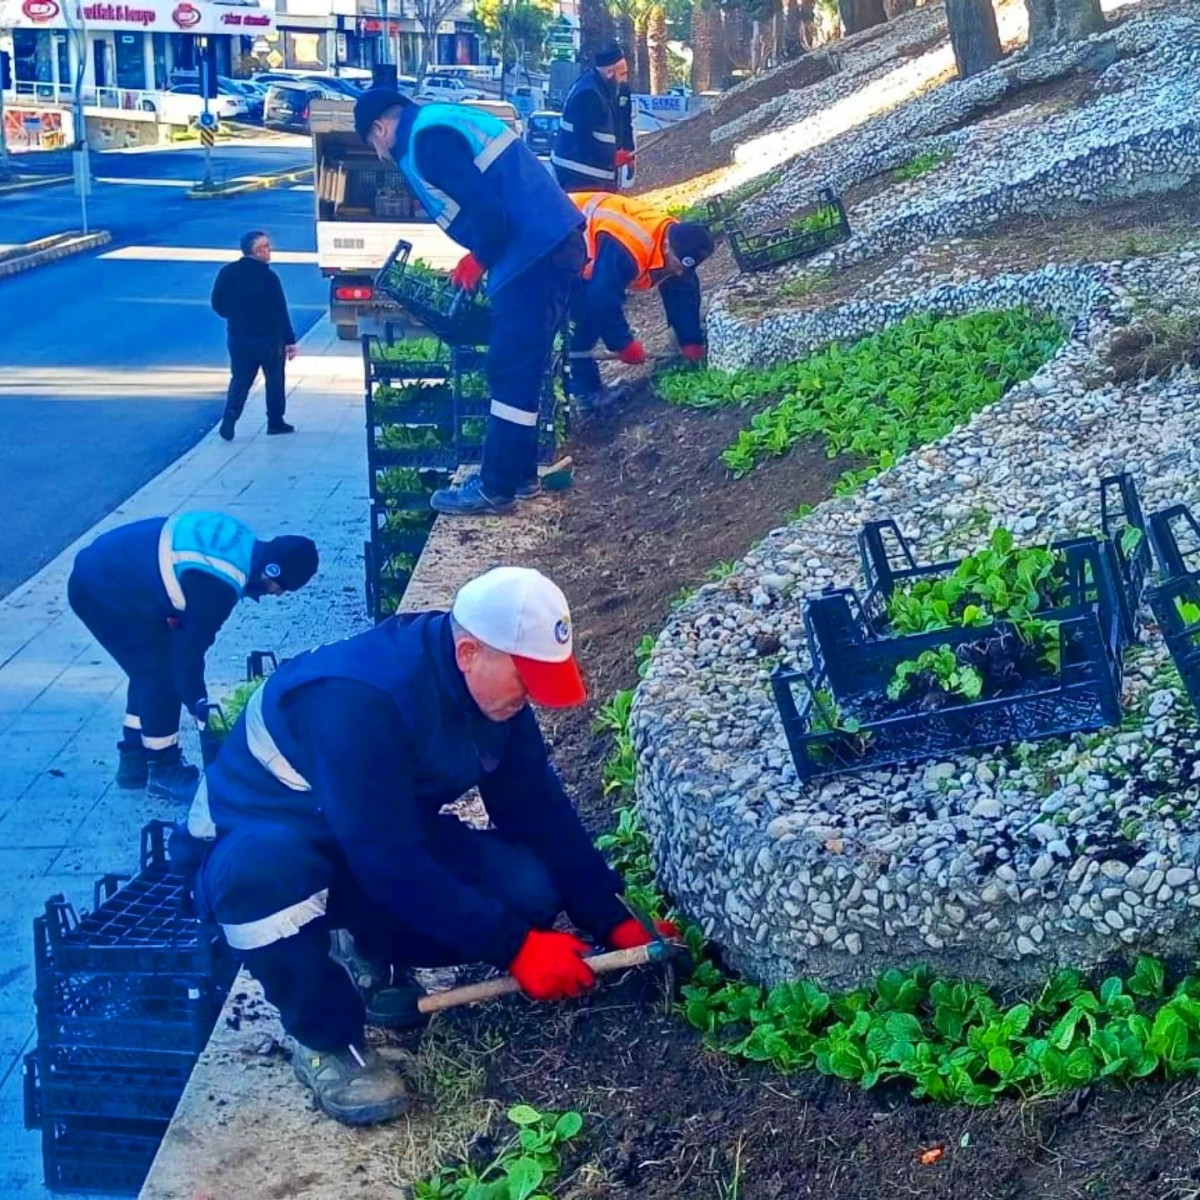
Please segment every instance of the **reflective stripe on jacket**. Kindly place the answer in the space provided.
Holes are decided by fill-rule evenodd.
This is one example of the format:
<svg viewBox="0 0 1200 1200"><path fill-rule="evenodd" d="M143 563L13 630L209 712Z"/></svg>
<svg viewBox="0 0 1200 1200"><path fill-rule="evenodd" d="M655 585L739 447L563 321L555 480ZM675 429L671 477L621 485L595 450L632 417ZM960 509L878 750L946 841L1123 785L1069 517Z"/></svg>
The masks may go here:
<svg viewBox="0 0 1200 1200"><path fill-rule="evenodd" d="M573 193L571 197L586 220L586 243L588 260L583 273L585 280L591 277L599 236L604 233L614 238L633 258L639 272L628 288L632 291L647 290L654 285L650 272L664 268L667 232L677 222L676 218L637 199L605 192Z"/></svg>
<svg viewBox="0 0 1200 1200"><path fill-rule="evenodd" d="M596 70L591 70L576 80L565 102L551 158L557 180L566 190L602 188L614 191L618 185L618 173L615 163L618 142L613 95ZM597 124L589 110L603 112L603 121Z"/></svg>

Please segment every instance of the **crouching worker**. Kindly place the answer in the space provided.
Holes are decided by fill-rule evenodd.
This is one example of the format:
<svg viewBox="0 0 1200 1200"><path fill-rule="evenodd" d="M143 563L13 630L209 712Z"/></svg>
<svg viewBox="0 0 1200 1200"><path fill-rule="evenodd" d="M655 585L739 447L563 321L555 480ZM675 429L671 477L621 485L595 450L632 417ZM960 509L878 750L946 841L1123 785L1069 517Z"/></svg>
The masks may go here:
<svg viewBox="0 0 1200 1200"><path fill-rule="evenodd" d="M116 783L119 788L146 789L153 798L189 804L197 785L198 769L183 759L178 743L181 707L186 707L203 730L208 708L205 674L205 654L240 599L293 592L309 581L319 565L316 547L309 538L287 535L261 542L247 525L230 515L207 512L187 512L135 522L104 533L77 555L68 583L69 606L128 676L127 704Z"/></svg>
<svg viewBox="0 0 1200 1200"><path fill-rule="evenodd" d="M535 570L502 566L465 584L450 611L394 617L366 633L309 652L282 665L253 697L206 776L208 812L216 837L196 880L197 903L214 916L294 1038L293 1068L326 1113L350 1125L372 1124L399 1116L409 1102L403 1080L365 1043L364 1023L411 1025L416 994L410 968L485 962L511 972L529 997L547 1002L575 996L594 983L582 939L551 928L562 910L583 933L612 948L629 948L650 940L617 900L623 883L595 849L550 763L531 704L567 708L586 699L573 653L570 617L562 591ZM478 786L492 829L476 831L441 809ZM341 930L353 934L357 962L331 957L331 940L342 946Z"/></svg>
<svg viewBox="0 0 1200 1200"><path fill-rule="evenodd" d="M713 253L714 243L707 227L682 221L637 199L600 192L571 194L586 220L587 260L581 281L576 284L571 300L570 389L582 415L598 411L616 397L604 393L596 363L589 355L599 339L626 364L639 365L648 361L644 344L635 338L623 311L627 292L658 288L668 321L686 361L699 363L705 356L705 341L701 318L701 286L695 269Z"/></svg>

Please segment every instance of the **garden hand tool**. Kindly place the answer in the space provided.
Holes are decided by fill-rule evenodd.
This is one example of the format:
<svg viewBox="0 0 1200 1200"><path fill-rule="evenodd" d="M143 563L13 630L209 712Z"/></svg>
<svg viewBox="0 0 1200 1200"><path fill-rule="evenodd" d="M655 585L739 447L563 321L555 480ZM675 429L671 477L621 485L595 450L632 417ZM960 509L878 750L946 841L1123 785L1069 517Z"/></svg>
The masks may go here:
<svg viewBox="0 0 1200 1200"><path fill-rule="evenodd" d="M572 351L568 353L568 360L582 360L586 359L598 362L614 362L623 361L619 354L606 351ZM677 357L674 353L648 353L645 361L649 363L657 363L669 361Z"/></svg>
<svg viewBox="0 0 1200 1200"><path fill-rule="evenodd" d="M677 973L685 979L690 976L693 966L690 955L680 936L678 941L665 937L658 923L626 896L618 894L617 899L652 941L648 945L660 947L660 955L658 960L663 966L664 982L668 996L676 996ZM664 922L668 929L674 929L674 925Z"/></svg>

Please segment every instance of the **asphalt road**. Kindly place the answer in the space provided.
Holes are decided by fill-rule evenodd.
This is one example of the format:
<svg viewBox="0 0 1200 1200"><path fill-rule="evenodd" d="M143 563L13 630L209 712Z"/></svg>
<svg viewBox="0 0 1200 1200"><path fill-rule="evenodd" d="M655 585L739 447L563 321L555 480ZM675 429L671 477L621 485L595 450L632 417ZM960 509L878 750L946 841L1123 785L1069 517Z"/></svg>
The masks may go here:
<svg viewBox="0 0 1200 1200"><path fill-rule="evenodd" d="M281 260L274 264L283 282L298 337L324 313L328 287L316 271L311 189L273 189L222 200L186 200L186 186L203 176L202 151L190 150L93 155L96 183L89 203L91 227L111 230L114 242L104 249L0 280L0 466L4 519L0 524L0 596L8 593L198 441L219 420L227 378L223 323L208 308L212 281L221 264L236 257L238 236L249 229L266 229ZM0 196L0 244L17 243L80 226L80 204L68 185ZM297 139L292 143L221 147L214 151L214 175L219 178L308 165L308 144ZM252 393L242 423L263 419L261 381Z"/></svg>

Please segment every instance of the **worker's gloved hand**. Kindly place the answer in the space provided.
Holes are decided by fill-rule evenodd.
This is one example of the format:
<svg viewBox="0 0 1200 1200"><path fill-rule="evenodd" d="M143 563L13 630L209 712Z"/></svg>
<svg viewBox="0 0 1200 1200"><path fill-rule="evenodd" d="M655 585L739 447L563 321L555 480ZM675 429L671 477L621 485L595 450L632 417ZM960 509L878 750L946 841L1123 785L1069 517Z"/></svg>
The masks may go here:
<svg viewBox="0 0 1200 1200"><path fill-rule="evenodd" d="M680 351L684 359L692 363L697 363L702 362L706 354L706 347L702 344L684 344L680 346Z"/></svg>
<svg viewBox="0 0 1200 1200"><path fill-rule="evenodd" d="M635 154L625 149L617 149L615 157L615 167L622 168L626 166L631 166L635 164Z"/></svg>
<svg viewBox="0 0 1200 1200"><path fill-rule="evenodd" d="M585 942L570 934L552 931L531 930L527 935L520 950L509 966L509 971L531 998L543 1001L559 1000L577 996L594 984L596 976L582 959L589 949Z"/></svg>
<svg viewBox="0 0 1200 1200"><path fill-rule="evenodd" d="M617 357L624 363L631 365L642 365L648 360L644 345L639 341L635 339L618 352Z"/></svg>
<svg viewBox="0 0 1200 1200"><path fill-rule="evenodd" d="M477 290L486 270L472 253L468 253L459 262L451 274L450 279L452 285L468 293L473 293Z"/></svg>
<svg viewBox="0 0 1200 1200"><path fill-rule="evenodd" d="M631 916L619 924L604 938L606 945L616 950L631 949L649 944L654 940L638 920ZM673 923L663 920L656 920L655 925L663 939L672 940L681 938L681 932Z"/></svg>

